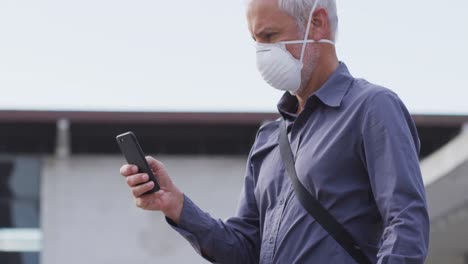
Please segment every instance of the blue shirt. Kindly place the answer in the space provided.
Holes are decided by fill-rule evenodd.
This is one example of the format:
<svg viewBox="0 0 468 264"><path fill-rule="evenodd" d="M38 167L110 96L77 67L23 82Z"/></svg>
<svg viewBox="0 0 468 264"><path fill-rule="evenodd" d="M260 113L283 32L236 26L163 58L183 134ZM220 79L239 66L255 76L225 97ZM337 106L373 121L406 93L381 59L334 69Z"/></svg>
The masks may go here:
<svg viewBox="0 0 468 264"><path fill-rule="evenodd" d="M429 222L424 189L418 159L420 143L415 125L405 106L394 92L361 79L352 78L345 64L341 63L320 89L308 99L302 112L296 116L297 98L285 92L278 105L279 112L289 123L291 145L295 158L295 165L299 179L303 184L340 223L349 231L366 254L375 263L424 263L428 248ZM254 144L248 158L246 174L236 216L224 221L213 218L198 207L186 196L178 227L169 220L176 230L185 237L201 255L218 263L355 263L345 250L309 215L296 198L289 179L285 172L278 145L279 120L264 124L259 130Z"/></svg>

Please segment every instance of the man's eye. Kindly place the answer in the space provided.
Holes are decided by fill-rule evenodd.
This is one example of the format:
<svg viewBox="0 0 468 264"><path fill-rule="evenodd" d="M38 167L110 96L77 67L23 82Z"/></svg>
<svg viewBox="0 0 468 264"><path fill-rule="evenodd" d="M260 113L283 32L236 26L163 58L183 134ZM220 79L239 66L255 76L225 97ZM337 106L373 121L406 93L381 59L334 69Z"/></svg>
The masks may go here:
<svg viewBox="0 0 468 264"><path fill-rule="evenodd" d="M276 35L278 34L276 33L266 33L265 36L266 39L270 40L271 39Z"/></svg>

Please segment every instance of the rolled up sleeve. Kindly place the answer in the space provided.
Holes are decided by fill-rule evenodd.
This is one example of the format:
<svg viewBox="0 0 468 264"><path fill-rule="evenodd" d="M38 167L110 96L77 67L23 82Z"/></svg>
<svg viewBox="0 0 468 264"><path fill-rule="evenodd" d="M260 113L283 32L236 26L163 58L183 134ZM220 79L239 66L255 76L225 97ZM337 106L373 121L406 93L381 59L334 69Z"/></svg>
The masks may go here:
<svg viewBox="0 0 468 264"><path fill-rule="evenodd" d="M383 91L374 96L367 110L362 131L363 152L373 194L384 223L384 230L379 251L377 256L379 264L400 263L424 263L428 251L429 221L424 188L418 160L420 144L416 128L410 114L397 95L390 91Z"/></svg>

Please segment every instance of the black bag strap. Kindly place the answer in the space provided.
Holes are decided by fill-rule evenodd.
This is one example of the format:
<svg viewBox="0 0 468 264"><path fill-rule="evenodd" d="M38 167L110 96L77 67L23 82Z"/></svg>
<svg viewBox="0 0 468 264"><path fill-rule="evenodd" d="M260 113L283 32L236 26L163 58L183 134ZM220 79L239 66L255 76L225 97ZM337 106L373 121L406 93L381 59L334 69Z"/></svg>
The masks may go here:
<svg viewBox="0 0 468 264"><path fill-rule="evenodd" d="M320 203L312 194L311 195L298 179L294 163L293 156L287 134L287 124L283 119L280 124L279 143L281 156L287 173L292 182L296 196L302 205L307 211L348 253L358 264L370 264L372 263L367 256L366 256L350 234Z"/></svg>

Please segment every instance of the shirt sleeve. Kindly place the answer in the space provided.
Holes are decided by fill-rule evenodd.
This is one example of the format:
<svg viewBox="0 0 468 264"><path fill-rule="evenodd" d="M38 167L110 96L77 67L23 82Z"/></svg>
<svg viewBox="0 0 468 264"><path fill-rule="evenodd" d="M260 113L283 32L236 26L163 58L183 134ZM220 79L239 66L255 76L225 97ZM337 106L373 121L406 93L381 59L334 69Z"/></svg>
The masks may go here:
<svg viewBox="0 0 468 264"><path fill-rule="evenodd" d="M169 219L167 219L168 223L188 241L198 253L208 260L214 263L259 263L259 257L260 243L259 220L258 211L254 194L254 183L249 160L247 165L247 171L240 197L236 216L224 221L212 217L207 213L203 211L191 200L186 195L178 227Z"/></svg>
<svg viewBox="0 0 468 264"><path fill-rule="evenodd" d="M384 229L378 254L378 264L395 264L399 263L412 264L424 263L428 251L429 223L424 186L420 170L418 157L420 148L420 143L415 125L408 111L397 95L390 91L384 91L374 96L369 104L362 128L364 160L369 174L372 191L378 208L383 219Z"/></svg>

